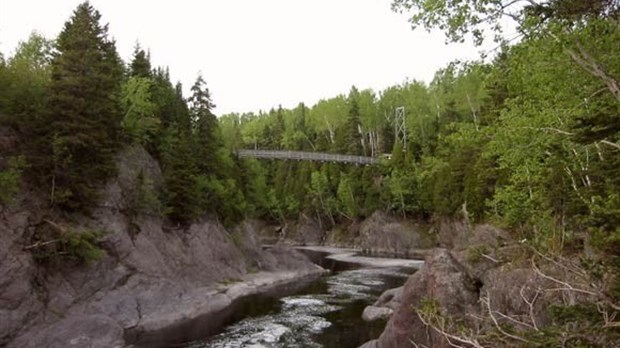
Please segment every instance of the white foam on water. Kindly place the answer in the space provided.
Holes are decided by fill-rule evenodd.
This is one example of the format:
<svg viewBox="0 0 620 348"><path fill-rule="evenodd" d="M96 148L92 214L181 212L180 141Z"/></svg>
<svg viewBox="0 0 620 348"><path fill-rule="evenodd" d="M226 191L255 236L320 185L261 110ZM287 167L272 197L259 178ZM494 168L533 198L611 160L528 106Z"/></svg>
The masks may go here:
<svg viewBox="0 0 620 348"><path fill-rule="evenodd" d="M287 297L280 299L284 304L285 309L292 307L301 307L320 306L327 305L324 301L314 298L310 297Z"/></svg>
<svg viewBox="0 0 620 348"><path fill-rule="evenodd" d="M384 278L386 275L406 278L408 274L403 273L398 270L382 268L383 269L366 269L343 271L328 277L326 281L328 288L326 293L290 296L280 298L281 310L275 313L270 313L259 317L247 318L230 326L223 332L203 342L191 344L187 348L321 348L321 345L313 341L315 335L319 334L333 325L324 316L331 312L338 311L356 301L361 300L373 301L378 295L379 289L385 286Z"/></svg>

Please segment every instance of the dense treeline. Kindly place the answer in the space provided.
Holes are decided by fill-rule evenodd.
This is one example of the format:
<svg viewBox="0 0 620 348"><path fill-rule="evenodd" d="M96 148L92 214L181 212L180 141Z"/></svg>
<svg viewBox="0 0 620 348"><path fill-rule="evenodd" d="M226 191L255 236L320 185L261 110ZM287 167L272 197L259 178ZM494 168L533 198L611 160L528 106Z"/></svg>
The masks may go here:
<svg viewBox="0 0 620 348"><path fill-rule="evenodd" d="M607 240L617 240L620 204L619 94L615 77L619 75L619 32L613 7L584 7L565 15L559 1L540 7L524 6L523 41L512 46L504 45L492 62L454 63L437 72L431 83L408 81L379 92L352 87L349 93L321 101L310 107L302 103L292 110L279 108L267 112L225 115L217 119L211 110L215 107L203 77L199 75L187 98L183 96L181 84L172 84L167 68L151 68L149 53L137 45L130 63L122 63L97 11L86 2L78 7L55 42L34 34L11 56L0 61L0 120L21 139L15 151L3 154L1 178L3 204L15 193L20 172L44 188L52 206L71 211L87 211L97 203L99 188L115 171L113 155L126 144L139 143L161 161L166 187L151 205L175 221L184 223L210 213L232 224L247 215L284 221L306 213L328 225L364 217L379 209L410 216L457 215L473 221L492 220L540 242L558 248L587 232ZM360 167L329 163L241 160L233 155L238 148L303 150L386 157L380 166ZM445 25L453 39L461 39L475 22L451 21L450 2L446 3L445 13L436 9L417 13L413 20L424 25ZM406 116L406 138L399 132L394 110L403 106ZM418 2L395 2L394 8L414 8Z"/></svg>
<svg viewBox="0 0 620 348"><path fill-rule="evenodd" d="M3 201L8 201L10 179L21 171L47 189L51 204L63 209L88 211L97 201L98 186L114 173L113 157L120 147L133 142L143 144L162 164L167 187L161 197L161 212L182 223L211 212L232 223L247 215L287 220L304 213L333 224L339 220L353 220L381 209L414 216L461 215L473 221L490 219L540 240L551 238L561 244L574 233L589 230L607 237L617 236L619 200L619 98L616 79L620 70L617 21L609 8L595 15L593 6L565 15L554 1L550 8L528 8L529 18L545 18L534 24L520 44L505 46L492 62L454 63L437 72L432 82L409 81L379 92L352 87L348 95L337 96L308 107L302 103L292 110L276 108L267 112L224 115L218 120L211 110L215 107L203 77L199 75L188 98L183 96L181 84L172 84L167 68L151 68L149 53L137 45L132 61L124 65L96 10L86 2L78 7L55 42L34 34L10 57L0 62L0 117L22 140L15 153L3 156ZM358 167L341 164L239 160L232 154L239 148L281 149L329 152L373 156L392 155L379 166ZM399 132L394 110L404 106L406 117L406 138ZM443 18L440 12L426 11L428 17L437 23ZM450 31L459 40L464 31ZM407 2L394 2L394 7L405 7Z"/></svg>
<svg viewBox="0 0 620 348"><path fill-rule="evenodd" d="M550 37L537 37L506 49L491 63L455 63L438 72L430 85L415 81L392 87L378 93L352 88L349 95L323 100L309 108L302 104L291 110L279 109L257 114L225 115L219 120L229 149L248 148L317 151L374 156L391 153L391 158L378 167L357 167L348 165L301 162L262 162L247 160L245 164L253 181L250 185L253 196L248 198L258 214L266 214L275 218L296 218L301 212L329 222L366 216L378 208L406 215L428 217L434 215L463 216L471 221L490 220L518 231L526 237L560 248L568 239L583 238L574 234L591 230L611 238L617 238L618 191L619 160L618 137L618 103L598 78L582 68L563 52L563 44ZM610 73L619 70L618 48L610 38L607 46L592 48L605 62ZM395 111L397 107L405 107L407 139L404 145L396 135ZM597 45L601 45L600 40L587 40ZM586 28L578 35L589 35Z"/></svg>
<svg viewBox="0 0 620 348"><path fill-rule="evenodd" d="M167 68L152 68L148 53L137 45L131 62L124 64L119 57L114 42L107 37L107 26L100 23L100 14L87 2L79 5L56 40L50 41L35 33L26 41L21 43L12 57L0 59L0 119L6 140L20 139L17 146L7 146L0 159L1 204L8 204L17 191L22 174L49 197L50 207L64 211L88 213L98 202L102 186L115 172L114 156L122 147L132 143L143 144L162 164L166 189L161 193L148 193L148 206L139 207L164 214L176 222L185 223L209 213L216 214L228 222L238 221L244 211L242 195L232 174L238 172L237 165L224 149L216 116L211 111L214 106L204 79L199 75L188 98L183 97L181 84L173 85Z"/></svg>

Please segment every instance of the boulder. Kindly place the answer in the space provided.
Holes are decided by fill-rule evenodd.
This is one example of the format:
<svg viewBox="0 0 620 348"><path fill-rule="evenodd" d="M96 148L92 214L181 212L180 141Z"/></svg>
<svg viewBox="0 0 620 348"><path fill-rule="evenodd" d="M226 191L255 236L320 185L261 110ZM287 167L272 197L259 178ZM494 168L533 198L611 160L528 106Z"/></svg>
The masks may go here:
<svg viewBox="0 0 620 348"><path fill-rule="evenodd" d="M399 348L410 347L412 342L422 345L437 348L450 347L444 338L433 331L428 329L415 313L413 309L421 307L426 299L434 299L443 314L447 314L456 319L466 319L466 314L478 311L478 289L474 281L464 269L446 249L437 249L432 255L427 258L425 264L420 271L410 276L403 288L400 298L401 303L389 320L384 331L376 342L369 342L364 348Z"/></svg>
<svg viewBox="0 0 620 348"><path fill-rule="evenodd" d="M400 287L386 290L387 291L383 292L374 304L374 306L386 307L395 310L400 306L403 290L403 286Z"/></svg>
<svg viewBox="0 0 620 348"><path fill-rule="evenodd" d="M394 311L393 309L385 307L379 307L372 305L371 306L367 306L364 310L362 314L362 320L369 322L379 320L386 320L391 316Z"/></svg>
<svg viewBox="0 0 620 348"><path fill-rule="evenodd" d="M401 298L403 290L403 287L396 288L384 291L373 305L367 306L362 314L362 319L369 322L371 321L388 319L393 313L400 305Z"/></svg>

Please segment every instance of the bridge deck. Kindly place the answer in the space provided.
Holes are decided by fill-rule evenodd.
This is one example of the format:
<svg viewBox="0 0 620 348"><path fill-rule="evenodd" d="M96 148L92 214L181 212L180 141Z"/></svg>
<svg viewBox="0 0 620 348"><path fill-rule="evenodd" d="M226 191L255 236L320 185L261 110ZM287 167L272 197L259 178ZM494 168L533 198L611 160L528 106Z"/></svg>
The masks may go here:
<svg viewBox="0 0 620 348"><path fill-rule="evenodd" d="M293 151L261 150L238 150L237 153L240 157L247 157L271 159L303 160L312 161L349 163L367 165L371 165L378 164L379 162L378 158L361 156L324 153L313 152Z"/></svg>

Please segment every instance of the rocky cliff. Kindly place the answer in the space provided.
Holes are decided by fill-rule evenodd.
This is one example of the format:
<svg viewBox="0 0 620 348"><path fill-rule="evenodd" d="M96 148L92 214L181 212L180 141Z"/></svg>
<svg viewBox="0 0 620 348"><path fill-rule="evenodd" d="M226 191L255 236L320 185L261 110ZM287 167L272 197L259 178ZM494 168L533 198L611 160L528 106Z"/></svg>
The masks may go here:
<svg viewBox="0 0 620 348"><path fill-rule="evenodd" d="M327 228L326 224L304 215L297 221L275 228L266 228L262 230L261 237L268 241L274 242L276 241L299 245L319 245L360 249L365 252L379 256L402 257L423 257L429 249L438 246L438 236L432 229L432 224L420 221L414 221L402 218L380 211L376 211L369 217L361 221L348 222Z"/></svg>
<svg viewBox="0 0 620 348"><path fill-rule="evenodd" d="M123 347L130 343L145 344L156 346L167 340L180 340L206 334L225 318L226 310L240 298L276 287L288 282L318 275L321 271L300 254L286 248L276 248L268 252L261 250L253 223L245 222L230 233L216 220L206 219L184 228L170 225L156 213L157 206L136 209L135 202L138 194L156 192L161 184L159 165L139 145L125 150L118 158L119 175L104 188L103 203L88 217L69 217L51 214L33 192L25 192L11 207L0 207L0 347ZM54 240L40 241L40 230L50 224L60 229L70 228L78 233L95 230L104 232L97 245L105 251L105 256L97 261L84 264L70 260L43 263L33 257L37 249ZM198 319L200 326L192 325Z"/></svg>
<svg viewBox="0 0 620 348"><path fill-rule="evenodd" d="M567 346L616 347L620 340L610 338L608 328L605 336L596 332L596 326L580 328L584 333L576 333L575 320L581 320L580 316L592 315L595 321L605 320L609 303L604 294L596 292L603 285L587 275L569 259L558 261L518 242L511 241L507 232L489 225L470 226L462 221L436 220L436 231L442 247L434 250L427 257L421 270L410 277L402 289L388 291L372 306L368 308L368 313L379 313L381 309L393 311L384 331L379 338L365 344L360 348L396 348L423 347L444 348L456 346L467 347L510 347L555 346L559 342ZM569 305L569 313L552 318L550 309ZM591 311L587 310L587 304L595 304Z"/></svg>

